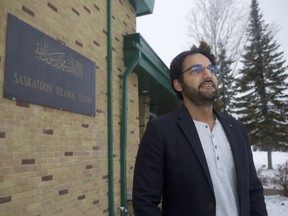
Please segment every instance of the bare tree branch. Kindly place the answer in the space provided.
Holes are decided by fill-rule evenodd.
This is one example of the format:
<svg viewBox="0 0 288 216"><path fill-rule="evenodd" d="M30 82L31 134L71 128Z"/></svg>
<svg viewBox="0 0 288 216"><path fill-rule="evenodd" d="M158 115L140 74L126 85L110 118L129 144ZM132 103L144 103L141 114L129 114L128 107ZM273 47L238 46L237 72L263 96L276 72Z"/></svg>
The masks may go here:
<svg viewBox="0 0 288 216"><path fill-rule="evenodd" d="M222 44L227 51L227 57L234 61L235 68L240 59L245 42L245 31L248 23L248 19L249 7L240 0L198 0L195 6L191 10L188 15L187 18L189 22L188 27L188 34L196 43L200 43L200 41L204 41L208 43L211 47L213 53L217 57L219 53L219 45Z"/></svg>

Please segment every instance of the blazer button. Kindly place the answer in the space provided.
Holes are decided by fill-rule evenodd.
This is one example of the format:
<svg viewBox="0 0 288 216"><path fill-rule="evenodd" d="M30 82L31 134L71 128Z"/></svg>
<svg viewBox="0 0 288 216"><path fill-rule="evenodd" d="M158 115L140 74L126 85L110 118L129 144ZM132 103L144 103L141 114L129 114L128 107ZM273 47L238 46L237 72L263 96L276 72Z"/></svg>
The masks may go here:
<svg viewBox="0 0 288 216"><path fill-rule="evenodd" d="M208 208L212 210L216 208L215 207L214 203L209 202L208 204Z"/></svg>

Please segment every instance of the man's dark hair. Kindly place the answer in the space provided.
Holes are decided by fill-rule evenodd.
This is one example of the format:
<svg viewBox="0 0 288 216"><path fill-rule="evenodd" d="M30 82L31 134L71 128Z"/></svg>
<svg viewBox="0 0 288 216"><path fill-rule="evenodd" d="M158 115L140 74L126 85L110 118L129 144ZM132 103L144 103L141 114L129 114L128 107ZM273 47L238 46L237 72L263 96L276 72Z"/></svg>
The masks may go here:
<svg viewBox="0 0 288 216"><path fill-rule="evenodd" d="M213 66L214 65L217 64L216 63L214 55L212 54L206 49L194 47L193 46L190 50L184 51L176 56L172 61L170 65L170 79L171 85L174 91L176 92L179 99L183 100L183 98L182 94L174 89L173 82L175 79L179 79L181 83L183 80L183 64L184 60L187 56L197 54L201 54L208 58Z"/></svg>

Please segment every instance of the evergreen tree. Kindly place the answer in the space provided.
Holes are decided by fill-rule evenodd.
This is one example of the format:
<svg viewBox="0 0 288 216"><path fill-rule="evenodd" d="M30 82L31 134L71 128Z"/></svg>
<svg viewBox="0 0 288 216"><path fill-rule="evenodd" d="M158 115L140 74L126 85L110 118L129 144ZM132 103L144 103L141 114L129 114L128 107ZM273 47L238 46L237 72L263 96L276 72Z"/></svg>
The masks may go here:
<svg viewBox="0 0 288 216"><path fill-rule="evenodd" d="M273 33L268 29L269 25L264 23L262 14L260 12L257 0L252 0L250 11L249 25L247 29L248 42L244 49L243 62L243 67L239 72L239 77L237 80L237 89L239 97L235 100L236 112L238 116L246 126L251 140L252 145L257 145L268 152L268 169L272 169L271 150L287 147L288 143L287 139L288 135L288 111L286 103L288 97L287 92L287 68L283 59L283 52L278 52L279 46L273 38Z"/></svg>
<svg viewBox="0 0 288 216"><path fill-rule="evenodd" d="M231 106L233 94L234 94L232 86L234 79L233 73L231 67L233 63L233 61L229 59L228 59L227 55L226 50L222 44L220 44L219 47L219 54L217 57L217 62L220 67L221 74L220 74L218 90L218 97L214 104L214 107L218 110L227 114L231 114Z"/></svg>

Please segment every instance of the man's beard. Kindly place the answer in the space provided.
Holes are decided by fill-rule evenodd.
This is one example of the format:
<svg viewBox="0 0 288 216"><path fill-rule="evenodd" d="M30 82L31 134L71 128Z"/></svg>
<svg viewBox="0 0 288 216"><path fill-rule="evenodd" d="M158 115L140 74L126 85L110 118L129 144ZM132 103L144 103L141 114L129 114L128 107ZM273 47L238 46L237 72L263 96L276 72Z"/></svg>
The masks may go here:
<svg viewBox="0 0 288 216"><path fill-rule="evenodd" d="M196 89L187 85L183 80L182 85L182 93L194 104L198 106L208 105L212 105L214 101L217 97L218 93L218 89L216 85L211 81L207 80L209 81L205 81L200 84L198 89ZM215 91L201 91L201 85L207 82L211 82L215 89Z"/></svg>

